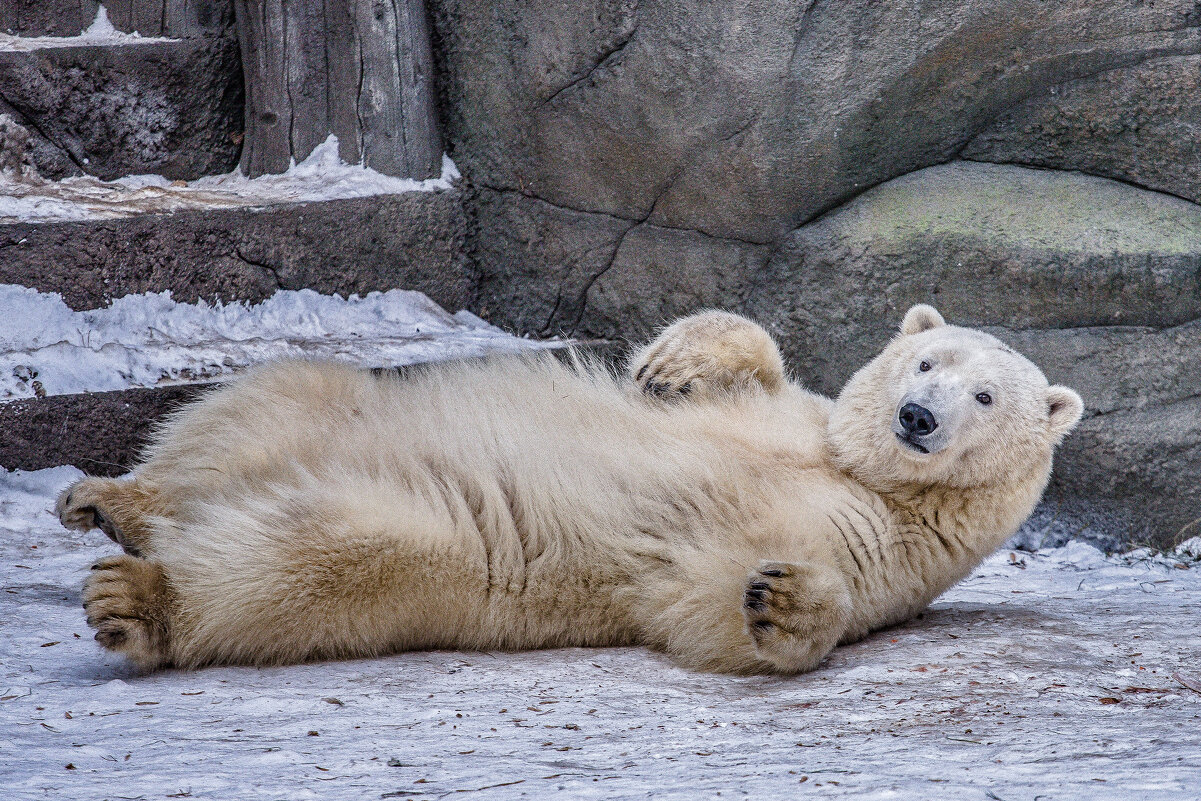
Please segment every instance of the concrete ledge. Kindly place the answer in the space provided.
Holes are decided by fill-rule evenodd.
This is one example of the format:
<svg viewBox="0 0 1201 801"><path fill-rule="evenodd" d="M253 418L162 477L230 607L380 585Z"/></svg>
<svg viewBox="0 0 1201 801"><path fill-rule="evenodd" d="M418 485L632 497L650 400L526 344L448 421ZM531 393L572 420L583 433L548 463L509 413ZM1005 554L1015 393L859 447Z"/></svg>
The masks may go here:
<svg viewBox="0 0 1201 801"><path fill-rule="evenodd" d="M351 294L400 288L421 291L446 309L467 308L472 294L471 272L464 256L463 238L467 225L458 191L447 190L271 206L139 215L120 219L0 225L0 283L18 284L61 294L68 305L77 310L102 307L115 298L134 293L169 290L178 302L194 302L199 299L261 301L280 289L310 288L323 293Z"/></svg>
<svg viewBox="0 0 1201 801"><path fill-rule="evenodd" d="M150 431L152 422L216 385L211 383L155 388L142 388L111 392L64 395L0 403L0 429L5 435L0 441L0 465L8 469L33 470L67 464L73 465L93 475L116 476L128 471Z"/></svg>
<svg viewBox="0 0 1201 801"><path fill-rule="evenodd" d="M220 382L201 383L33 398L0 403L0 469L35 470L63 465L73 465L92 475L115 476L126 473L134 465L155 421L217 386ZM575 343L575 349L608 364L615 366L625 353L620 344L600 340ZM375 368L374 372L397 370L403 373L421 365L395 368ZM569 358L567 349L548 351L559 358Z"/></svg>
<svg viewBox="0 0 1201 801"><path fill-rule="evenodd" d="M174 180L229 172L237 163L242 140L243 91L238 44L232 35L130 44L66 46L24 51L0 51L0 113L8 113L31 134L30 157L41 174L54 179L85 173L107 180L131 174L157 173Z"/></svg>

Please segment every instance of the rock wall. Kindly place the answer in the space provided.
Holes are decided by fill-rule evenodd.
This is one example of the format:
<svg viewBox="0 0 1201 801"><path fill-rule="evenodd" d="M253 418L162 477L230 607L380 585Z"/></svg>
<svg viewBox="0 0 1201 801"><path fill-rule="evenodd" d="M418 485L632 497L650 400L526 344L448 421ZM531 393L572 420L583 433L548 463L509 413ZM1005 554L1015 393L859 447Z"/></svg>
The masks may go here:
<svg viewBox="0 0 1201 801"><path fill-rule="evenodd" d="M714 305L746 312L773 328L796 374L817 389L834 393L856 367L882 346L910 302L933 302L954 322L993 328L1045 367L1051 378L1081 388L1090 412L1059 461L1049 501L1093 525L1162 544L1196 529L1201 515L1201 265L1201 4L1188 0L896 2L633 0L432 1L445 119L452 153L470 185L471 255L480 278L477 312L524 333L640 338L675 315Z"/></svg>
<svg viewBox="0 0 1201 801"><path fill-rule="evenodd" d="M109 181L126 175L152 173L183 180L229 172L236 166L242 139L242 78L236 40L227 35L171 41L104 46L84 45L23 52L0 52L0 110L29 132L33 165L44 177L55 179L88 173Z"/></svg>

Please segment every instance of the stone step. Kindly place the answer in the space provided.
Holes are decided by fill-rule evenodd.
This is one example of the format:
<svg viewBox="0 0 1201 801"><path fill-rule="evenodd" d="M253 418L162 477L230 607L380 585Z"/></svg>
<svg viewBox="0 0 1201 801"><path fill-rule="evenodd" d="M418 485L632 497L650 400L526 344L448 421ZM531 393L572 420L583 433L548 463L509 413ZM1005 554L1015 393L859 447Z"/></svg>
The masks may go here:
<svg viewBox="0 0 1201 801"><path fill-rule="evenodd" d="M111 179L127 175L158 174L174 180L226 173L236 167L241 149L244 104L240 54L236 37L229 33L180 39L89 38L54 40L0 37L0 119L7 118L0 126L0 162L24 162L49 179L86 174Z"/></svg>
<svg viewBox="0 0 1201 801"><path fill-rule="evenodd" d="M233 0L107 0L103 4L108 19L117 31L152 36L186 37L219 35L230 30L234 23ZM0 32L25 37L72 37L91 26L96 18L100 3L95 0L6 0L0 7Z"/></svg>
<svg viewBox="0 0 1201 801"><path fill-rule="evenodd" d="M85 393L19 400L0 403L0 429L6 433L0 444L0 465L7 469L31 470L67 464L74 465L91 474L113 476L123 474L135 460L147 430L147 424L202 393L213 384L194 384L96 393Z"/></svg>
<svg viewBox="0 0 1201 801"><path fill-rule="evenodd" d="M104 307L112 299L132 294L170 290L175 301L218 300L261 301L280 289L311 288L325 294L360 294L397 288L419 290L445 308L467 308L473 291L472 272L464 256L463 239L467 222L457 189L262 206L184 210L171 213L136 213L116 219L0 223L0 283L21 285L59 294L75 310Z"/></svg>
<svg viewBox="0 0 1201 801"><path fill-rule="evenodd" d="M0 402L0 469L34 470L62 465L73 465L93 475L117 476L127 472L136 462L140 448L144 445L152 422L217 386L217 382L193 383L102 392L67 394ZM623 347L602 339L574 343L574 349L612 363L622 355ZM551 351L561 358L570 358L565 347ZM377 369L395 369L404 372L411 367Z"/></svg>

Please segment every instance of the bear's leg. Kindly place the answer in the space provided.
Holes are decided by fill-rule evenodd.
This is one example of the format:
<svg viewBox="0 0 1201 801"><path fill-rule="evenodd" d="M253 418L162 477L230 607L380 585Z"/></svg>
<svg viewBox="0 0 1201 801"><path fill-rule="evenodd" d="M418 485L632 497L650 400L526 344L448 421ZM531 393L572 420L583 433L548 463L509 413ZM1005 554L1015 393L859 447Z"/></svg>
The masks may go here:
<svg viewBox="0 0 1201 801"><path fill-rule="evenodd" d="M796 673L814 669L833 648L847 628L851 602L844 578L837 571L821 564L737 559L730 554L695 552L674 555L671 566L637 588L647 643L660 648L692 668L732 673ZM748 573L746 563L756 565Z"/></svg>
<svg viewBox="0 0 1201 801"><path fill-rule="evenodd" d="M632 357L628 367L630 375L644 393L665 398L703 398L757 386L769 392L777 392L785 383L783 362L776 344L762 327L745 318L725 312L706 312L679 319Z"/></svg>
<svg viewBox="0 0 1201 801"><path fill-rule="evenodd" d="M163 569L158 563L123 555L102 559L92 567L93 572L85 582L83 598L88 624L96 629L95 639L107 649L124 655L142 669L149 670L169 665L174 599Z"/></svg>
<svg viewBox="0 0 1201 801"><path fill-rule="evenodd" d="M56 512L63 526L69 529L84 530L99 528L122 547L130 556L140 556L149 539L150 529L146 522L146 516L155 513L155 494L138 479L128 480L88 477L75 482L61 493L56 504Z"/></svg>
<svg viewBox="0 0 1201 801"><path fill-rule="evenodd" d="M104 646L126 653L143 667L168 663L183 670L217 664L286 664L318 659L370 657L403 650L449 647L491 647L496 640L482 623L489 598L489 554L442 510L398 492L393 484L325 482L287 488L275 487L195 504L182 514L159 522L146 560L125 558L102 562L87 588L89 614ZM134 570L140 560L147 569Z"/></svg>

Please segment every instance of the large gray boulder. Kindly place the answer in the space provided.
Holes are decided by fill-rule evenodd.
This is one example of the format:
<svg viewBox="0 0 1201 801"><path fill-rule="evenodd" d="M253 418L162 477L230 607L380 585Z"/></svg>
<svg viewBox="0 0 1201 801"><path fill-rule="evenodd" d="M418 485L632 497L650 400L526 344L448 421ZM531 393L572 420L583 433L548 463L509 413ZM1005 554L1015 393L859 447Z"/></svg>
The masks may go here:
<svg viewBox="0 0 1201 801"><path fill-rule="evenodd" d="M1091 175L958 161L912 173L874 188L845 206L791 233L767 268L758 275L747 308L773 328L791 354L808 354L797 365L808 382L824 392L836 392L855 368L873 356L911 303L932 302L951 320L974 326L1001 326L1014 331L1032 330L1170 328L1201 319L1201 206ZM1125 397L1150 383L1146 372L1132 374L1106 392L1106 398ZM1105 380L1117 380L1128 365L1115 363ZM1028 350L1036 354L1043 350L1036 337ZM1086 398L1095 409L1099 397Z"/></svg>
<svg viewBox="0 0 1201 801"><path fill-rule="evenodd" d="M971 141L962 152L963 158L1081 171L1108 177L1201 202L1201 55L1156 59L1126 68L1105 71L1061 84L1006 111Z"/></svg>
<svg viewBox="0 0 1201 801"><path fill-rule="evenodd" d="M1048 500L1079 522L1166 544L1201 514L1201 458L1196 395L1201 382L1201 205L1198 139L1201 7L1189 0L1150 3L1014 2L700 2L696 0L496 0L433 0L448 140L469 185L470 253L478 273L478 312L522 332L639 339L672 317L712 305L747 311L773 328L802 379L829 394L885 343L909 303L933 302L955 322L994 328L1044 367L1051 378L1082 389L1090 414L1064 450Z"/></svg>
<svg viewBox="0 0 1201 801"><path fill-rule="evenodd" d="M1086 417L1060 454L1048 500L1099 531L1166 545L1201 513L1201 207L1182 199L1083 174L959 162L918 171L877 187L842 208L794 231L755 282L744 308L778 335L794 370L807 385L831 395L888 340L909 304L933 302L953 323L989 328L1040 365L1051 380L1078 388L1086 402Z"/></svg>
<svg viewBox="0 0 1201 801"><path fill-rule="evenodd" d="M461 168L480 186L528 195L568 209L605 213L633 221L764 243L882 181L948 160L1006 110L1074 79L1161 58L1201 53L1201 11L1192 0L1164 0L1154 3L1045 2L1041 0L942 2L851 0L835 3L770 0L713 3L700 0L496 0L433 0L443 65L448 129Z"/></svg>

